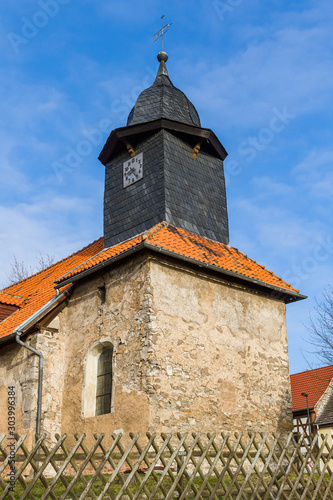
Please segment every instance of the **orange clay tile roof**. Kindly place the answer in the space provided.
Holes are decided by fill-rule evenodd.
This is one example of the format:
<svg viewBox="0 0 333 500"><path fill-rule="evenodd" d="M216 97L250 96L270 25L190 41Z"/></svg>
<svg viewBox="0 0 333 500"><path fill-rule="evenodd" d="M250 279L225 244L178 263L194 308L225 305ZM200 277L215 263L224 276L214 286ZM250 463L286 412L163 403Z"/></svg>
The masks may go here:
<svg viewBox="0 0 333 500"><path fill-rule="evenodd" d="M0 290L0 303L8 305L21 306L26 299L27 301L27 297L23 297L18 295L13 295Z"/></svg>
<svg viewBox="0 0 333 500"><path fill-rule="evenodd" d="M68 280L75 276L115 257L116 257L142 243L147 247L158 250L165 250L177 256L184 256L200 263L212 265L219 269L221 269L231 272L240 277L250 278L261 282L264 284L275 286L290 292L298 293L299 291L294 288L283 280L236 249L215 241L205 238L175 227L165 222L156 225L152 228L144 233L124 242L104 250L57 280L58 285Z"/></svg>
<svg viewBox="0 0 333 500"><path fill-rule="evenodd" d="M8 335L55 296L55 282L62 293L69 286L72 278L77 279L82 272L89 270L93 271L95 267L116 257L122 257L128 250L135 251L143 247L158 251L164 250L179 258L184 257L199 263L212 265L217 269L232 273L236 276L256 280L264 285L275 286L287 292L298 293L296 289L236 249L215 241L204 238L162 222L154 226L149 230L131 239L116 245L107 249L103 249L103 237L83 249L37 273L0 291L0 302L17 305L21 308L0 323L0 339Z"/></svg>
<svg viewBox="0 0 333 500"><path fill-rule="evenodd" d="M306 409L306 397L300 395L303 392L308 394L309 406L311 408L315 406L325 392L329 384L333 377L333 365L294 374L290 376L292 397L292 411Z"/></svg>
<svg viewBox="0 0 333 500"><path fill-rule="evenodd" d="M85 261L103 249L103 237L79 251L39 272L27 278L7 287L0 292L0 303L18 305L20 308L0 323L0 338L8 336L19 326L55 296L54 281L62 275ZM68 287L64 287L60 292L64 291Z"/></svg>

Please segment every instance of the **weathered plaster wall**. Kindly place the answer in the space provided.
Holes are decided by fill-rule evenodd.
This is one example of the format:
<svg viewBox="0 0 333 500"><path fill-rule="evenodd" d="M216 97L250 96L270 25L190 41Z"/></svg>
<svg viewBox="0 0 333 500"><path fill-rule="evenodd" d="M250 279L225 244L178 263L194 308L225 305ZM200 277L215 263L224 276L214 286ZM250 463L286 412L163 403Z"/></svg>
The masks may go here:
<svg viewBox="0 0 333 500"><path fill-rule="evenodd" d="M15 431L19 433L27 432L29 440L35 430L35 412L37 400L37 394L35 390L38 376L38 366L34 356L29 354L29 352L15 343L2 347L1 352L0 375L0 433L4 432L8 433L8 388L14 386L15 390Z"/></svg>
<svg viewBox="0 0 333 500"><path fill-rule="evenodd" d="M187 271L159 263L155 259L151 264L151 330L153 350L150 355L147 371L152 412L150 427L160 431L167 431L172 428L206 430L215 428L232 429L253 429L271 431L281 428L292 428L291 401L284 303Z"/></svg>
<svg viewBox="0 0 333 500"><path fill-rule="evenodd" d="M70 434L84 432L90 435L94 432L104 432L108 433L121 430L125 432L136 431L144 432L148 429L150 417L149 399L144 390L143 374L148 330L147 303L147 288L149 284L149 265L144 258L138 257L107 271L99 277L92 277L84 283L78 285L70 299L69 304L60 320L61 328L67 332L65 355L66 370L62 409L62 431ZM89 376L85 365L89 349L99 340L112 342L114 350L114 387L113 408L111 414L90 417L84 414L83 401L86 396L84 375ZM101 303L99 288L106 286L105 302Z"/></svg>
<svg viewBox="0 0 333 500"><path fill-rule="evenodd" d="M65 432L69 435L84 432L90 437L95 432L109 434L114 431L133 432L181 430L252 429L271 431L288 427L292 420L284 303L259 294L225 283L220 279L186 269L180 264L138 255L77 284L66 306L51 323L45 325L35 335L27 337L27 342L45 354L43 395L43 429L53 434ZM0 384L0 430L6 430L7 420L6 408L7 386L14 382L17 388L17 431L35 430L37 397L38 358L15 344L1 349ZM114 345L114 379L112 413L92 417L84 398L95 397L88 382L92 376L88 356L100 342ZM105 303L101 298L100 287L105 287Z"/></svg>
<svg viewBox="0 0 333 500"><path fill-rule="evenodd" d="M37 404L39 361L38 357L14 342L1 350L0 378L1 382L0 393L0 430L7 432L7 397L9 385L15 385L16 399L16 433L28 432L29 436L33 436L36 430ZM43 353L44 359L42 414L42 428L53 434L61 431L61 418L63 385L64 365L65 333L59 331L59 320L57 316L48 325L21 339L27 344Z"/></svg>

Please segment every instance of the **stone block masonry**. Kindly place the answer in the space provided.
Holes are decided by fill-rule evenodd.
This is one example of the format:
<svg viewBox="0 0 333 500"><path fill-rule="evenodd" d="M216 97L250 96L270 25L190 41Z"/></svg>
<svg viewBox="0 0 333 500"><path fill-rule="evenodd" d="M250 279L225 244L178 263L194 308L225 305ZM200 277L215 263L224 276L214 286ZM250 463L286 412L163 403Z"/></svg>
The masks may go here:
<svg viewBox="0 0 333 500"><path fill-rule="evenodd" d="M51 323L28 338L45 356L43 397L42 428L52 436L56 432L72 435L84 432L89 436L98 433L155 431L160 432L230 430L280 431L290 429L292 418L284 303L248 288L226 282L222 278L191 267L170 258L154 256L145 251L78 283L68 300L68 304ZM35 428L36 402L33 396L37 391L37 362L24 350L13 344L8 346L1 372L1 397L6 398L6 387L14 380L21 380L17 392L17 433ZM97 416L86 412L86 408L94 408L95 392L88 383L92 376L88 356L99 346L113 345L113 377L111 413ZM1 415L0 430L6 430L5 415ZM94 399L88 406L86 397ZM105 297L100 291L105 286Z"/></svg>

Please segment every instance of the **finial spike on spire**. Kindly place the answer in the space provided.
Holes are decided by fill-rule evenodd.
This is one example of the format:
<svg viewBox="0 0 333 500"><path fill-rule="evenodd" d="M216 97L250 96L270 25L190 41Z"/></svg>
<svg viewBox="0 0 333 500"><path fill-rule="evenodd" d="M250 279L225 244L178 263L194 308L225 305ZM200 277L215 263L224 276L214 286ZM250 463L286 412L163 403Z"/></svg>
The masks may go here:
<svg viewBox="0 0 333 500"><path fill-rule="evenodd" d="M154 42L158 40L160 38L162 38L162 52L164 52L164 35L168 30L173 23L169 23L169 24L163 26L164 15L161 16L162 22L162 27L154 36Z"/></svg>
<svg viewBox="0 0 333 500"><path fill-rule="evenodd" d="M158 69L157 77L161 76L162 75L169 76L168 73L166 66L166 64L165 64L168 59L168 57L167 53L163 51L158 54L157 58L160 63L159 70Z"/></svg>

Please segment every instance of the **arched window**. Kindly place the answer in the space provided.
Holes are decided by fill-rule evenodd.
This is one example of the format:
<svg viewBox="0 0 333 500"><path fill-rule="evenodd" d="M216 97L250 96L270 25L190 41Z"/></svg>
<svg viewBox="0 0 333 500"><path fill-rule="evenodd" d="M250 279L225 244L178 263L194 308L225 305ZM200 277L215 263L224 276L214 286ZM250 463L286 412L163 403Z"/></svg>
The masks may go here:
<svg viewBox="0 0 333 500"><path fill-rule="evenodd" d="M96 410L95 415L101 415L106 414L111 412L112 381L112 363L113 351L112 347L106 347L101 353L98 358L97 371L96 399Z"/></svg>
<svg viewBox="0 0 333 500"><path fill-rule="evenodd" d="M115 361L113 356L114 350L112 339L108 337L102 338L94 342L88 350L87 354L84 360L84 377L82 391L82 414L83 418L88 418L113 412L114 408L114 365Z"/></svg>

